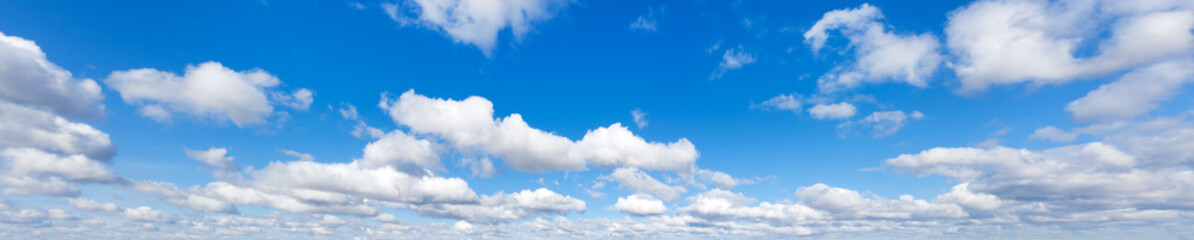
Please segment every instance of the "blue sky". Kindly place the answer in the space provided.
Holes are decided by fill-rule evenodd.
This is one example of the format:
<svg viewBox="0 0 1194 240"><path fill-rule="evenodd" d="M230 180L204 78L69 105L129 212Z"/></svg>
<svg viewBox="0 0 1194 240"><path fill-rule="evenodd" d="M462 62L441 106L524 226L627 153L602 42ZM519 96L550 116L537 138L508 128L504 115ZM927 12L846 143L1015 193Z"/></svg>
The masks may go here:
<svg viewBox="0 0 1194 240"><path fill-rule="evenodd" d="M198 2L0 1L0 161L0 225L6 238L350 238L1035 238L1194 237L1186 227L1194 218L1194 164L1191 84L1194 78L1194 4L1181 1L1032 1L1004 0L908 2L890 1L592 1L576 0L242 1Z"/></svg>

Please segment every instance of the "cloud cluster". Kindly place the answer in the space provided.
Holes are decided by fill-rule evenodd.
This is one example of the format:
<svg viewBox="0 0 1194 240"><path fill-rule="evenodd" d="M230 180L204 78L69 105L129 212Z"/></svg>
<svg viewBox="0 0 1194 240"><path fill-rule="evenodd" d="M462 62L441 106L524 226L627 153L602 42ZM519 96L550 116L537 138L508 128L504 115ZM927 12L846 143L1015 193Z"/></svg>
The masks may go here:
<svg viewBox="0 0 1194 240"><path fill-rule="evenodd" d="M87 119L102 115L104 107L100 102L104 97L97 83L90 79L75 79L71 73L48 61L44 52L32 41L0 33L0 184L5 194L26 195L30 194L67 196L80 194L75 183L114 183L124 180L109 170L106 164L115 154L116 149L107 134L87 124L75 122L68 118ZM43 212L25 212L30 214Z"/></svg>
<svg viewBox="0 0 1194 240"><path fill-rule="evenodd" d="M408 0L398 3L382 3L381 8L395 21L403 25L415 24L446 34L456 42L475 46L487 55L492 54L500 32L508 28L517 40L533 29L534 24L549 20L573 1L566 0Z"/></svg>
<svg viewBox="0 0 1194 240"><path fill-rule="evenodd" d="M875 83L891 81L904 82L917 87L926 87L929 79L937 69L943 58L939 52L939 41L930 34L910 35L901 35L890 32L881 21L883 16L879 9L868 4L864 4L857 8L829 11L807 31L802 35L813 52L818 52L824 47L832 31L838 31L849 40L849 47L856 55L853 63L835 68L818 79L818 90L825 92L834 92L858 87L866 83Z"/></svg>
<svg viewBox="0 0 1194 240"><path fill-rule="evenodd" d="M461 100L431 98L417 94L412 90L404 93L396 99L383 99L381 105L398 124L408 127L414 133L429 134L443 139L457 151L497 157L514 169L527 172L540 172L566 170L575 171L586 169L588 164L600 167L616 167L621 166L686 173L693 171L693 165L699 154L692 143L683 138L671 143L649 142L631 132L619 123L589 131L579 140L574 141L552 133L530 127L520 114L512 114L503 118L494 118L493 103L483 98L474 96Z"/></svg>
<svg viewBox="0 0 1194 240"><path fill-rule="evenodd" d="M961 92L977 92L993 85L1028 83L1039 85L1064 83L1075 79L1101 75L1169 59L1189 57L1194 51L1194 6L1184 1L1151 1L1144 5L1126 1L1048 1L993 0L976 2L950 13L945 31L947 46L958 59L953 68L961 79ZM1084 53L1085 46L1095 46L1093 54Z"/></svg>
<svg viewBox="0 0 1194 240"><path fill-rule="evenodd" d="M139 105L138 113L159 122L170 122L174 113L182 113L201 118L207 118L219 121L229 121L240 127L265 123L268 117L274 114L274 103L305 111L313 100L313 93L306 89L299 89L290 94L278 93L271 90L281 84L278 78L260 69L237 71L228 68L217 62L206 62L198 65L189 65L182 76L169 72L146 68L112 72L104 81L110 87L118 91L125 103Z"/></svg>

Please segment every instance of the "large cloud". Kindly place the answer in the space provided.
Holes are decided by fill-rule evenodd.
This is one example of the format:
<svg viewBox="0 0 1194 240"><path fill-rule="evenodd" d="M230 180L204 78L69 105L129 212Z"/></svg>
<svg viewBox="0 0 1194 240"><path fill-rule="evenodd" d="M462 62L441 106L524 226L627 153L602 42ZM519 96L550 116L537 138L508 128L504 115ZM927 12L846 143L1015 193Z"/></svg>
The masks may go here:
<svg viewBox="0 0 1194 240"><path fill-rule="evenodd" d="M1117 81L1104 85L1067 105L1066 110L1072 113L1074 118L1081 121L1100 121L1129 120L1158 108L1159 102L1167 100L1180 92L1184 85L1194 80L1194 59L1184 59L1186 60L1166 62L1131 71Z"/></svg>
<svg viewBox="0 0 1194 240"><path fill-rule="evenodd" d="M529 126L518 113L504 118L494 118L493 103L483 98L475 96L460 100L430 98L416 94L412 90L404 93L397 99L383 99L380 105L387 110L396 123L409 127L412 132L435 135L447 141L460 151L500 157L510 166L520 171L539 172L562 170L585 170L587 164L603 167L630 166L654 170L666 170L689 174L693 169L693 164L699 155L692 143L683 138L671 143L661 143L649 142L635 135L619 123L589 131L581 140L575 141Z"/></svg>
<svg viewBox="0 0 1194 240"><path fill-rule="evenodd" d="M9 101L13 103L47 108L55 113L73 117L84 117L101 115L104 109L101 102L104 97L99 86L93 79L75 79L72 74L46 59L46 54L32 41L0 33L0 100Z"/></svg>
<svg viewBox="0 0 1194 240"><path fill-rule="evenodd" d="M173 73L147 68L112 72L104 81L112 88L119 91L124 102L139 105L139 113L160 122L169 122L175 112L188 114L201 118L209 118L218 121L229 121L238 126L244 126L265 123L267 117L274 113L274 108L268 95L273 94L277 103L303 110L307 108L312 100L310 91L303 89L296 90L292 95L268 92L281 83L278 78L260 69L237 71L228 68L217 62L206 62L198 65L190 65L182 76Z"/></svg>
<svg viewBox="0 0 1194 240"><path fill-rule="evenodd" d="M1064 83L1074 79L1105 74L1161 60L1194 55L1194 6L1187 1L1153 1L1143 4L1126 1L1062 1L993 0L976 2L951 13L945 31L948 46L958 58L954 68L961 79L963 93L981 91L992 85L1010 84L1027 82L1036 85ZM1085 46L1096 46L1092 54L1085 54Z"/></svg>
<svg viewBox="0 0 1194 240"><path fill-rule="evenodd" d="M659 215L666 213L667 209L663 202L649 195L639 193L641 194L634 194L624 198L618 198L616 203L612 208L620 212L632 215L639 216Z"/></svg>
<svg viewBox="0 0 1194 240"><path fill-rule="evenodd" d="M572 2L571 0L408 0L400 3L383 3L381 6L392 19L404 25L417 24L444 33L458 43L470 44L479 48L487 55L491 54L496 44L499 33L505 29L510 28L514 37L519 40L528 32L532 30L534 24L551 19L559 11Z"/></svg>
<svg viewBox="0 0 1194 240"><path fill-rule="evenodd" d="M1100 142L1094 142L1038 151L1002 147L986 148L935 148L916 154L904 154L886 161L897 170L922 176L937 175L969 182L953 190L972 193L942 197L976 209L991 210L993 206L1002 205L1004 200L1028 204L1044 204L1044 209L1023 213L1038 219L1067 218L1084 214L1091 218L1073 218L1086 221L1099 220L1093 214L1102 211L1125 211L1132 212L1162 209L1193 209L1194 195L1194 172L1179 168L1161 167L1169 159L1154 159L1136 149L1127 153L1115 146Z"/></svg>
<svg viewBox="0 0 1194 240"><path fill-rule="evenodd" d="M928 81L942 61L938 40L930 34L912 35L902 35L889 32L884 24L879 21L884 17L879 9L868 4L864 4L857 8L829 11L807 31L803 35L806 42L815 53L824 47L832 31L838 31L849 40L850 49L854 51L856 59L850 64L833 69L818 80L819 91L831 92L858 87L864 84L891 81L903 82L918 87L926 87Z"/></svg>
<svg viewBox="0 0 1194 240"><path fill-rule="evenodd" d="M0 157L3 161L4 167L0 175L0 184L9 187L4 189L4 193L13 194L74 195L78 195L78 189L72 184L76 182L93 183L113 183L123 180L109 169L103 163L78 154L70 155L62 155L31 148L8 148L0 152Z"/></svg>

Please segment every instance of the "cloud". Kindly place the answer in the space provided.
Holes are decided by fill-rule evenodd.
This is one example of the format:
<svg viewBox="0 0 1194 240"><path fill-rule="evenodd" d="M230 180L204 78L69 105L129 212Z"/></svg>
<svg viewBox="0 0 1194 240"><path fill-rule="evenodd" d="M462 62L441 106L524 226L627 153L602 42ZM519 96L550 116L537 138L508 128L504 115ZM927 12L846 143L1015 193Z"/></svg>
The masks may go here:
<svg viewBox="0 0 1194 240"><path fill-rule="evenodd" d="M897 132L911 120L918 120L924 117L918 110L911 113L906 113L902 111L881 111L874 112L861 120L843 123L838 125L839 134L843 136L852 132L856 126L874 131L873 138L879 138L889 136Z"/></svg>
<svg viewBox="0 0 1194 240"><path fill-rule="evenodd" d="M637 30L649 32L653 32L657 30L657 21L655 16L657 12L662 12L664 8L658 8L658 10L654 7L650 7L652 8L648 8L648 12L646 15L640 16L633 22L629 25L631 30Z"/></svg>
<svg viewBox="0 0 1194 240"><path fill-rule="evenodd" d="M243 71L234 71L217 62L206 62L198 65L189 65L183 75L147 68L112 72L104 82L120 93L124 102L140 106L139 113L160 122L169 122L173 113L184 113L200 118L209 118L218 121L230 121L239 127L265 123L267 118L275 111L269 97L269 89L275 88L281 83L277 77L259 69ZM310 106L311 94L309 90L299 89L293 95L271 94L282 104L302 110Z"/></svg>
<svg viewBox="0 0 1194 240"><path fill-rule="evenodd" d="M1030 135L1029 139L1040 140L1047 140L1055 142L1069 142L1074 140L1078 137L1078 133L1070 133L1052 126L1041 127L1037 129Z"/></svg>
<svg viewBox="0 0 1194 240"><path fill-rule="evenodd" d="M1074 119L1081 121L1102 121L1129 120L1147 113L1157 108L1160 102L1167 100L1182 91L1182 86L1194 80L1194 59L1185 59L1178 61L1170 61L1134 70L1126 74L1117 81L1102 85L1097 89L1090 92L1085 96L1068 104L1065 110L1073 114Z"/></svg>
<svg viewBox="0 0 1194 240"><path fill-rule="evenodd" d="M623 198L618 198L617 201L613 207L616 211L627 214L638 216L643 216L658 215L666 213L667 209L663 203L663 202L648 195L639 193Z"/></svg>
<svg viewBox="0 0 1194 240"><path fill-rule="evenodd" d="M635 108L637 109L632 110L631 112L633 119L635 123L639 130L640 129L645 128L649 123L646 119L646 117L648 113L642 112L641 109Z"/></svg>
<svg viewBox="0 0 1194 240"><path fill-rule="evenodd" d="M845 119L854 116L856 112L856 109L851 103L843 102L833 104L818 104L808 110L813 118L818 119Z"/></svg>
<svg viewBox="0 0 1194 240"><path fill-rule="evenodd" d="M439 158L438 146L433 142L423 139L418 139L399 130L394 130L375 141L370 143L364 148L362 157L359 162L364 166L371 167L393 166L398 169L414 174L421 174L424 169L442 170L443 168Z"/></svg>
<svg viewBox="0 0 1194 240"><path fill-rule="evenodd" d="M287 149L279 149L277 150L285 155L297 158L297 160L302 161L314 161L315 157L312 155L307 153L303 153Z"/></svg>
<svg viewBox="0 0 1194 240"><path fill-rule="evenodd" d="M545 188L541 188L534 190L525 190L508 194L500 192L493 195L483 196L477 204L455 204L451 203L443 204L424 205L414 208L416 212L422 215L483 222L500 222L517 220L529 217L556 214L562 215L571 212L578 212L583 213L586 209L585 202L571 197L558 194Z"/></svg>
<svg viewBox="0 0 1194 240"><path fill-rule="evenodd" d="M347 120L355 121L356 124L353 127L353 129L350 133L354 136L360 138L367 136L374 139L380 138L386 133L380 129L372 127L365 123L361 118L356 107L350 104L342 103L342 107L337 110L341 115L341 116Z"/></svg>
<svg viewBox="0 0 1194 240"><path fill-rule="evenodd" d="M702 179L706 181L711 182L716 185L720 188L725 189L731 189L741 184L752 184L756 181L753 179L740 179L734 178L730 175L726 173L718 171L714 171L705 169L700 169L696 171L696 175Z"/></svg>
<svg viewBox="0 0 1194 240"><path fill-rule="evenodd" d="M957 59L953 66L962 83L961 93L981 92L992 85L1027 83L1034 85L1062 84L1075 79L1097 76L1167 59L1189 57L1194 50L1194 7L1179 1L1157 1L1149 4L1109 1L1036 1L995 0L976 2L950 13L945 32L948 46ZM1096 49L1087 54L1086 46Z"/></svg>
<svg viewBox="0 0 1194 240"><path fill-rule="evenodd" d="M4 193L22 195L33 194L67 196L78 194L78 190L73 184L77 182L86 183L114 183L122 180L102 162L93 160L81 154L62 155L31 148L8 148L0 151L0 157L4 164L3 174L0 174L0 185L9 186L3 190Z"/></svg>
<svg viewBox="0 0 1194 240"><path fill-rule="evenodd" d="M514 38L518 40L533 29L533 25L549 20L573 1L567 0L409 0L399 3L384 3L380 5L393 20L403 25L416 24L445 34L458 43L463 43L475 46L487 55L491 54L497 41L499 32L509 28Z"/></svg>
<svg viewBox="0 0 1194 240"><path fill-rule="evenodd" d="M153 209L147 206L139 206L141 207L124 209L119 215L126 219L135 221L146 222L161 223L172 222L171 217L162 212L158 210Z"/></svg>
<svg viewBox="0 0 1194 240"><path fill-rule="evenodd" d="M720 189L713 189L688 198L690 205L677 208L677 214L683 216L691 216L700 220L692 224L702 224L706 225L743 220L750 221L763 221L798 227L796 224L826 218L827 216L816 210L800 204L779 204L764 202L751 206L750 205L758 200L740 194ZM806 235L812 233L805 229L803 234L795 235Z"/></svg>
<svg viewBox="0 0 1194 240"><path fill-rule="evenodd" d="M736 48L727 48L722 55L722 61L719 63L718 68L708 79L720 79L727 71L738 69L746 65L752 64L757 60L755 55L745 52L744 48L741 45Z"/></svg>
<svg viewBox="0 0 1194 240"><path fill-rule="evenodd" d="M109 160L116 154L116 148L109 139L109 135L89 125L70 121L47 111L0 101L0 121L5 123L0 125L0 147L26 147L70 154L82 154L90 158L105 161Z"/></svg>
<svg viewBox="0 0 1194 240"><path fill-rule="evenodd" d="M227 156L227 149L223 148L213 148L215 147L202 151L198 151L185 149L185 155L190 158L205 164L211 166L224 170L236 170L240 168L231 156Z"/></svg>
<svg viewBox="0 0 1194 240"><path fill-rule="evenodd" d="M921 176L936 175L968 182L963 186L954 188L952 193L938 197L956 202L968 208L989 211L997 209L1014 212L1035 221L1104 221L1099 212L1124 210L1134 212L1162 209L1194 209L1194 205L1188 204L1194 197L1190 192L1194 182L1194 173L1187 169L1166 167L1172 159L1158 158L1136 148L1120 148L1101 141L1037 151L999 147L983 149L975 148L934 148L915 154L904 154L885 162L897 170ZM1171 138L1151 143L1163 148L1178 139Z"/></svg>
<svg viewBox="0 0 1194 240"><path fill-rule="evenodd" d="M277 92L272 92L271 95L272 99L277 102L277 104L289 107L294 109L303 111L308 110L313 101L314 93L308 89L302 88L288 94Z"/></svg>
<svg viewBox="0 0 1194 240"><path fill-rule="evenodd" d="M688 191L682 186L670 186L657 180L646 173L636 168L631 167L629 168L618 168L608 175L607 179L618 182L621 187L639 192L653 195L668 201L675 201L683 194Z"/></svg>
<svg viewBox="0 0 1194 240"><path fill-rule="evenodd" d="M463 100L435 99L416 94L412 90L404 93L396 100L385 98L380 104L398 124L406 126L414 133L435 135L443 139L458 151L499 157L514 169L527 172L541 172L563 170L585 170L587 164L603 167L630 166L654 170L666 170L678 172L690 172L698 154L691 142L683 138L671 143L648 142L632 133L625 127L618 123L588 131L582 139L576 141L531 127L523 120L521 114L512 114L505 118L495 119L493 115L493 104L484 98L473 96Z"/></svg>
<svg viewBox="0 0 1194 240"><path fill-rule="evenodd" d="M841 188L832 187L820 183L797 189L796 197L802 199L804 203L813 208L831 213L835 218L876 218L909 219L960 218L970 216L960 206L946 203L936 203L915 199L909 195L902 195L897 199L886 199L876 196L869 198L865 198L857 191Z"/></svg>
<svg viewBox="0 0 1194 240"><path fill-rule="evenodd" d="M104 98L99 85L92 79L76 79L70 72L47 60L46 55L35 42L19 37L6 35L0 32L0 101L5 101L20 105L24 105L47 109L53 113L76 118L102 116L104 108L101 102Z"/></svg>
<svg viewBox="0 0 1194 240"><path fill-rule="evenodd" d="M823 48L832 31L837 30L849 40L849 49L854 51L855 59L847 65L835 68L818 79L818 89L823 92L834 92L858 87L865 83L877 83L889 81L897 81L923 88L927 86L928 80L937 69L943 58L938 51L939 45L938 40L930 34L910 35L900 35L889 32L886 26L880 22L883 16L879 9L868 4L864 4L857 8L829 11L804 34L805 42L815 54Z"/></svg>
<svg viewBox="0 0 1194 240"><path fill-rule="evenodd" d="M750 106L753 108L757 108L766 110L770 110L791 111L795 113L800 113L802 110L802 102L803 96L796 94L781 94L759 104Z"/></svg>
<svg viewBox="0 0 1194 240"><path fill-rule="evenodd" d="M89 199L83 198L68 198L68 203L78 209L87 211L104 212L115 212L122 211L120 207L114 203L106 202L101 202Z"/></svg>

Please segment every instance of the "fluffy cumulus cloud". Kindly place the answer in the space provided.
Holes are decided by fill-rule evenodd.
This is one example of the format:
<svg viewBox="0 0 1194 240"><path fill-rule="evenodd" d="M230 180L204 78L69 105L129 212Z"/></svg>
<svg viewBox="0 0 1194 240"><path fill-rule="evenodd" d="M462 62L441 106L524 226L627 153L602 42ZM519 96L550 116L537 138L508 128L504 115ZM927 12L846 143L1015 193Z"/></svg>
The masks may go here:
<svg viewBox="0 0 1194 240"><path fill-rule="evenodd" d="M530 217L554 214L565 214L569 212L576 212L583 213L587 209L584 201L567 196L561 195L545 188L541 188L534 190L525 190L508 194L500 192L493 195L482 196L477 204L456 204L450 203L422 205L413 209L421 215L456 219L479 222L506 222Z"/></svg>
<svg viewBox="0 0 1194 240"><path fill-rule="evenodd" d="M601 167L628 166L654 170L665 170L679 172L691 172L695 161L699 155L692 143L683 138L671 143L649 142L631 132L625 127L618 123L588 131L581 139L576 141L531 127L525 122L520 114L512 114L504 118L494 118L493 103L483 98L474 96L461 100L431 98L416 94L412 90L404 93L396 99L384 99L380 105L387 110L396 123L409 127L413 133L437 135L459 151L499 157L509 166L520 171L537 172L564 170L584 170L589 164Z"/></svg>
<svg viewBox="0 0 1194 240"><path fill-rule="evenodd" d="M803 35L806 42L815 53L822 49L833 32L839 32L849 40L849 47L856 55L852 63L835 68L818 79L819 90L825 92L833 92L857 87L863 84L892 81L904 82L917 87L926 87L929 79L937 69L943 58L939 52L939 44L937 39L930 34L910 35L893 34L881 21L883 16L879 9L868 4L864 4L857 8L829 11Z"/></svg>
<svg viewBox="0 0 1194 240"><path fill-rule="evenodd" d="M1165 62L1132 71L1126 74L1117 81L1106 84L1067 105L1066 110L1072 113L1074 118L1081 121L1102 121L1129 120L1147 113L1159 107L1159 103L1177 95L1187 83L1194 81L1194 59L1187 59L1179 61Z"/></svg>
<svg viewBox="0 0 1194 240"><path fill-rule="evenodd" d="M989 0L976 2L950 13L945 30L947 46L958 59L953 68L961 79L962 92L979 92L993 85L1028 83L1035 85L1058 84L1081 78L1097 76L1169 59L1189 57L1194 51L1194 6L1185 1L1151 1L1144 3L1128 1L1058 1Z"/></svg>
<svg viewBox="0 0 1194 240"><path fill-rule="evenodd" d="M6 35L0 32L0 99L14 104L31 106L49 110L55 114L64 115L70 117L86 117L102 115L104 108L101 102L104 98L100 88L96 81L89 79L77 79L70 72L47 60L46 55L36 43L30 40L19 37Z"/></svg>
<svg viewBox="0 0 1194 240"><path fill-rule="evenodd" d="M227 149L223 148L213 148L201 151L185 149L185 155L188 157L201 163L221 169L230 170L234 170L239 169L239 165L235 162L233 157L227 156Z"/></svg>
<svg viewBox="0 0 1194 240"><path fill-rule="evenodd" d="M270 90L281 84L278 78L261 69L254 69L243 71L235 71L217 62L207 62L196 65L189 65L182 76L169 72L146 68L112 72L104 81L110 87L119 92L124 102L140 106L137 113L160 122L169 122L175 112L218 121L229 121L240 127L265 123L268 117L274 114L274 103L304 110L308 108L312 100L312 92L305 89L299 89L290 94L277 93Z"/></svg>
<svg viewBox="0 0 1194 240"><path fill-rule="evenodd" d="M663 202L647 194L635 194L624 198L620 197L612 208L619 212L632 215L639 216L659 215L666 213L667 209Z"/></svg>
<svg viewBox="0 0 1194 240"><path fill-rule="evenodd" d="M818 104L808 110L811 116L816 119L845 119L854 116L857 110L855 106L846 102L840 102L842 103L830 104Z"/></svg>
<svg viewBox="0 0 1194 240"><path fill-rule="evenodd" d="M569 0L408 0L397 3L382 3L382 7L391 18L403 25L418 25L441 32L457 42L475 46L487 55L491 54L497 42L499 33L508 28L516 39L520 39L527 33L533 29L534 25L551 19L560 11L573 2Z"/></svg>
<svg viewBox="0 0 1194 240"><path fill-rule="evenodd" d="M914 154L905 154L885 161L895 169L920 176L937 175L967 182L953 188L951 193L937 197L942 201L954 202L968 209L988 212L995 211L1014 214L1032 222L1047 222L1134 221L1135 217L1162 212L1185 211L1194 209L1194 205L1188 204L1193 200L1194 172L1180 166L1190 166L1189 136L1192 129L1187 122L1171 119L1162 119L1119 128L1100 141L1041 150L1016 149L1004 147L980 148L935 148ZM1152 129L1163 125L1166 130L1160 131Z"/></svg>
<svg viewBox="0 0 1194 240"><path fill-rule="evenodd" d="M47 111L36 108L0 101L0 147L28 147L69 154L82 154L90 158L105 161L111 159L115 154L116 149L109 138L109 135L87 124L72 121Z"/></svg>
<svg viewBox="0 0 1194 240"><path fill-rule="evenodd" d="M0 151L0 157L3 161L2 175L0 175L0 184L8 187L2 191L8 194L76 195L79 191L73 183L114 183L122 180L103 163L89 158L80 154L67 155L57 154L31 148L8 148Z"/></svg>
<svg viewBox="0 0 1194 240"><path fill-rule="evenodd" d="M79 194L78 183L116 183L124 180L108 168L107 164L115 154L116 149L106 133L88 124L77 122L70 119L90 119L103 115L103 106L100 102L104 97L97 83L90 79L77 79L68 71L47 60L46 55L33 41L0 33L0 185L4 194L26 195L33 194L55 196L71 196ZM14 212L5 212L9 216L34 222L38 219L50 219L61 214L51 211L24 209Z"/></svg>

